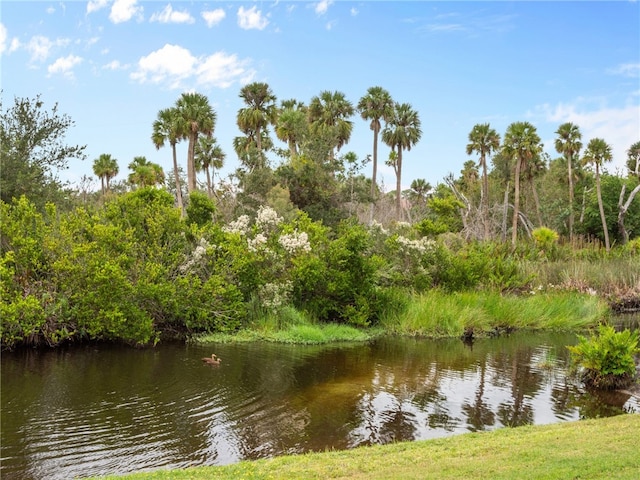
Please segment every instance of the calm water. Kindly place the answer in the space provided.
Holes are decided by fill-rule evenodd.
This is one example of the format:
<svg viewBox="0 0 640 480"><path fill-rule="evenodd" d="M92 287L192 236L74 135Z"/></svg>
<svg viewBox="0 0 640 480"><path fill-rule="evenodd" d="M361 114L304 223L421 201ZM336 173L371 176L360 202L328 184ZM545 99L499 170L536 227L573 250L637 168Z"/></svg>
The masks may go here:
<svg viewBox="0 0 640 480"><path fill-rule="evenodd" d="M163 468L223 464L281 454L330 449L347 449L362 445L431 438L510 425L541 424L640 411L639 401L622 394L597 396L584 392L567 373L568 354L564 345L576 343L574 334L516 334L501 338L480 340L469 347L458 340L435 341L386 338L369 344L322 348L265 344L222 344L209 347L169 345L143 350L103 346L36 352L2 353L1 363L1 478L6 479L58 479ZM219 367L203 365L201 358L215 352L224 360Z"/></svg>

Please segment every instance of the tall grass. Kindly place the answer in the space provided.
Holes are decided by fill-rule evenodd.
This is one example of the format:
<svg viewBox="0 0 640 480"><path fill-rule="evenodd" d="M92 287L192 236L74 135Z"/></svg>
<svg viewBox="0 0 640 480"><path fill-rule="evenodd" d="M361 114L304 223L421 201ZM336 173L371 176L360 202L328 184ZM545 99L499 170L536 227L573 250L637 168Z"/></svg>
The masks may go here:
<svg viewBox="0 0 640 480"><path fill-rule="evenodd" d="M590 291L606 297L615 298L627 295L640 295L640 256L625 256L617 258L598 258L594 259L582 258L577 258L545 262L522 260L521 268L525 275L532 275L536 284L546 286L552 285L564 289L570 289L580 291Z"/></svg>
<svg viewBox="0 0 640 480"><path fill-rule="evenodd" d="M594 296L573 292L538 293L525 296L509 296L494 292L469 292L449 293L435 290L415 297L403 312L385 316L381 325L385 331L403 335L438 337L460 336L471 331L476 335L486 334L503 329L531 329L580 330L596 325L608 316L609 310L606 302Z"/></svg>

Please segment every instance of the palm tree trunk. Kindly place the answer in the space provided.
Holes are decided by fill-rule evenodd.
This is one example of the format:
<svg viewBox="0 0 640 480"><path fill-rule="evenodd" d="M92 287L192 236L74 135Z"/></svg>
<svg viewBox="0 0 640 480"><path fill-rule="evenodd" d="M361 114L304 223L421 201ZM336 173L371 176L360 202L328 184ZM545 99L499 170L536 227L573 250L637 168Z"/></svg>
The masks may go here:
<svg viewBox="0 0 640 480"><path fill-rule="evenodd" d="M489 229L488 194L488 179L486 161L484 153L481 157L481 160L483 169L482 200L482 211L484 227L484 240L489 240L490 232L489 234Z"/></svg>
<svg viewBox="0 0 640 480"><path fill-rule="evenodd" d="M502 232L502 241L504 242L506 241L507 223L508 204L509 194L509 190L510 186L508 181L505 190L503 205L503 209Z"/></svg>
<svg viewBox="0 0 640 480"><path fill-rule="evenodd" d="M372 179L371 190L370 223L374 222L373 221L375 205L376 184L377 174L377 152L378 142L379 128L374 128L373 151L373 166Z"/></svg>
<svg viewBox="0 0 640 480"><path fill-rule="evenodd" d="M604 211L601 193L600 177L599 172L599 167L596 162L596 181L597 195L599 207L600 214L602 223L605 240L605 248L608 253L610 249L609 237L607 225Z"/></svg>
<svg viewBox="0 0 640 480"><path fill-rule="evenodd" d="M184 211L183 204L181 187L178 169L176 146L175 142L172 144L173 162L174 176L176 187L176 193L177 205L181 213L181 216L184 216Z"/></svg>
<svg viewBox="0 0 640 480"><path fill-rule="evenodd" d="M521 159L518 157L516 160L515 176L514 199L514 208L512 224L512 247L515 248L517 240L517 231L519 210L520 190L520 181Z"/></svg>
<svg viewBox="0 0 640 480"><path fill-rule="evenodd" d="M538 222L538 226L543 226L543 223L541 215L540 204L538 195L537 190L535 186L533 178L531 178L530 181L532 191L534 199L534 202L536 210L536 214Z"/></svg>
<svg viewBox="0 0 640 480"><path fill-rule="evenodd" d="M398 221L402 221L401 212L401 180L402 158L402 146L398 145L398 154L396 166L396 218Z"/></svg>
<svg viewBox="0 0 640 480"><path fill-rule="evenodd" d="M188 155L187 166L187 170L188 192L190 193L196 189L195 166L194 158L195 156L195 146L197 142L197 133L191 132L189 136Z"/></svg>
<svg viewBox="0 0 640 480"><path fill-rule="evenodd" d="M570 242L573 246L574 213L574 191L572 169L572 156L568 154L567 158L568 168L569 190L569 232Z"/></svg>
<svg viewBox="0 0 640 480"><path fill-rule="evenodd" d="M207 183L208 194L209 198L212 198L212 186L210 173L208 164L205 169L206 173Z"/></svg>

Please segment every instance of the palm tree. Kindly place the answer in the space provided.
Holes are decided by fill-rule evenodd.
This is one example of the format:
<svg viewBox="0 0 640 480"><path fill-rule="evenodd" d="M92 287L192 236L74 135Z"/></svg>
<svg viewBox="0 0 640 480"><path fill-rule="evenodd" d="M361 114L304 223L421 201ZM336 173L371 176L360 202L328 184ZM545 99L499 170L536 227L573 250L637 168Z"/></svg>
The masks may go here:
<svg viewBox="0 0 640 480"><path fill-rule="evenodd" d="M502 148L505 155L515 161L514 184L514 211L512 225L512 246L515 247L517 240L517 228L519 212L520 192L520 180L521 172L526 168L527 162L529 162L541 152L542 146L540 138L535 127L528 122L514 122L508 126L504 139L504 143Z"/></svg>
<svg viewBox="0 0 640 480"><path fill-rule="evenodd" d="M128 168L132 171L129 175L128 179L131 184L140 186L141 187L152 186L163 183L165 178L164 172L161 166L158 164L150 162L143 156L136 156L131 163L129 163Z"/></svg>
<svg viewBox="0 0 640 480"><path fill-rule="evenodd" d="M405 149L410 151L412 146L416 144L422 136L421 123L418 113L407 103L396 103L394 107L393 113L382 133L382 140L393 150L397 153L397 158L395 162L396 182L396 216L399 221L401 215L401 184L402 162L402 153Z"/></svg>
<svg viewBox="0 0 640 480"><path fill-rule="evenodd" d="M370 128L373 132L373 168L371 190L371 199L375 199L377 171L377 160L378 138L382 127L381 120L388 121L391 117L393 113L394 103L388 91L379 86L369 87L366 95L361 98L357 106L357 108L363 120L370 120ZM372 204L371 215L373 215L373 202Z"/></svg>
<svg viewBox="0 0 640 480"><path fill-rule="evenodd" d="M412 198L418 200L418 203L425 204L430 193L432 189L431 184L424 179L417 178L413 180L410 186L410 194Z"/></svg>
<svg viewBox="0 0 640 480"><path fill-rule="evenodd" d="M212 135L215 127L216 117L216 113L209 103L208 99L205 95L197 93L183 93L176 103L176 107L185 124L182 132L183 138L187 138L189 142L187 164L187 185L189 193L196 190L196 176L194 160L195 154L195 146L197 142L199 134Z"/></svg>
<svg viewBox="0 0 640 480"><path fill-rule="evenodd" d="M119 170L118 164L116 159L112 158L110 154L101 154L98 158L94 160L93 169L94 173L101 179L102 194L104 195L110 190L110 180L118 174Z"/></svg>
<svg viewBox="0 0 640 480"><path fill-rule="evenodd" d="M186 127L182 117L176 108L168 108L159 111L156 119L153 124L152 140L155 146L158 150L168 142L172 149L174 180L175 178L177 206L183 215L182 189L181 189L177 159L176 145L179 139L183 138Z"/></svg>
<svg viewBox="0 0 640 480"><path fill-rule="evenodd" d="M210 198L213 196L213 191L210 168L217 169L222 168L226 156L221 147L214 137L200 137L197 144L195 154L195 165L196 171L200 171L204 170L206 173L208 194Z"/></svg>
<svg viewBox="0 0 640 480"><path fill-rule="evenodd" d="M610 146L602 138L594 138L589 141L583 157L583 163L586 165L591 165L595 167L597 196L605 241L605 247L608 253L610 249L609 237L602 199L600 180L600 168L604 163L612 160L612 151Z"/></svg>
<svg viewBox="0 0 640 480"><path fill-rule="evenodd" d="M239 95L243 100L247 106L238 110L237 121L238 126L243 133L254 132L254 138L259 155L263 155L263 146L262 142L263 130L266 131L267 126L275 121L276 113L276 109L275 105L276 97L271 90L268 84L260 82L254 82L244 86L241 90Z"/></svg>
<svg viewBox="0 0 640 480"><path fill-rule="evenodd" d="M342 92L337 91L333 92L327 91L322 91L319 96L313 97L308 108L308 118L312 132L317 134L330 135L333 143L330 155L330 161L334 161L336 152L349 141L353 128L353 122L348 120L354 113L353 105L347 100Z"/></svg>
<svg viewBox="0 0 640 480"><path fill-rule="evenodd" d="M290 158L294 158L298 156L299 152L299 146L307 132L308 128L306 107L303 103L293 100L286 100L281 102L281 107L276 121L275 130L277 138L288 144Z"/></svg>
<svg viewBox="0 0 640 480"><path fill-rule="evenodd" d="M582 136L578 126L570 122L566 122L559 126L558 130L555 132L558 136L555 141L555 147L557 152L563 155L567 159L569 188L569 232L570 240L573 241L574 215L573 207L574 203L574 191L572 167L573 158L578 156L582 147L581 138Z"/></svg>
<svg viewBox="0 0 640 480"><path fill-rule="evenodd" d="M489 123L483 124L476 124L468 135L469 141L466 147L466 152L469 156L474 152L480 155L478 164L482 169L481 209L484 228L484 238L488 241L490 234L489 229L488 208L489 196L487 168L487 156L499 149L500 143L500 135L491 127Z"/></svg>

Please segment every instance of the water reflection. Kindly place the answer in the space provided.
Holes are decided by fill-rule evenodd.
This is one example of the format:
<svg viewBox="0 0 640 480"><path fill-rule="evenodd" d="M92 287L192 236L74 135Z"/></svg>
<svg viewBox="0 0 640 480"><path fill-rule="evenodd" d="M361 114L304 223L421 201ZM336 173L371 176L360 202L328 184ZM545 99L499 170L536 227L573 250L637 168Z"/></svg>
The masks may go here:
<svg viewBox="0 0 640 480"><path fill-rule="evenodd" d="M63 478L174 467L220 464L287 453L351 448L364 445L413 440L534 423L550 423L640 410L639 401L622 394L603 395L583 391L567 373L568 354L565 345L576 342L573 334L536 335L523 333L495 339L477 340L472 346L456 340L437 341L389 338L367 344L322 348L260 344L218 345L208 348L170 344L146 351L104 346L65 351L4 353L2 359L1 477L18 479ZM224 360L219 367L204 366L200 359L213 351Z"/></svg>

